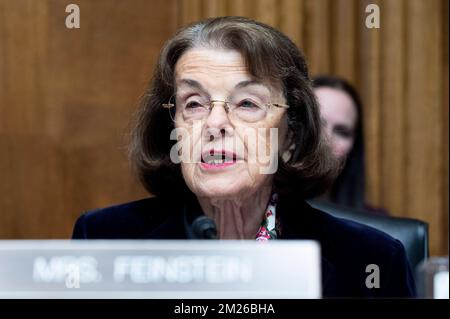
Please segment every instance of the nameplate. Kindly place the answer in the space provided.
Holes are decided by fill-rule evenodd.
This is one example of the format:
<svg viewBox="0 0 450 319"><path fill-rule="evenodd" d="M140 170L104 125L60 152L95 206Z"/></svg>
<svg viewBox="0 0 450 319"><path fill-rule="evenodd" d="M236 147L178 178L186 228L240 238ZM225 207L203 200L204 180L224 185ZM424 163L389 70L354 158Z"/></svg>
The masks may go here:
<svg viewBox="0 0 450 319"><path fill-rule="evenodd" d="M0 298L101 298L204 299L243 298L247 299L262 298L276 299L281 298L321 298L320 248L318 243L313 241L280 241L258 242L254 241L186 240L152 240L148 241L136 240L87 241L40 240L0 241Z"/></svg>

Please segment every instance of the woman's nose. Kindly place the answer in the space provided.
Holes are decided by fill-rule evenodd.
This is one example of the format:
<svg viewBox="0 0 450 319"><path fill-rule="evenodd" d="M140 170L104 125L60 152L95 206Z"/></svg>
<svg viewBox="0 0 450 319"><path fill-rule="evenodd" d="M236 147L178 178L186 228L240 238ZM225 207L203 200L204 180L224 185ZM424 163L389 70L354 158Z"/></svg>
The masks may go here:
<svg viewBox="0 0 450 319"><path fill-rule="evenodd" d="M214 102L211 106L211 110L206 120L206 126L207 130L206 130L208 137L209 141L213 140L220 137L224 138L226 134L231 132L232 128L229 119L227 111L227 107L226 103L222 102Z"/></svg>
<svg viewBox="0 0 450 319"><path fill-rule="evenodd" d="M206 120L206 125L210 128L215 128L220 130L229 126L230 126L230 124L227 109L228 107L225 102L221 102L217 101L218 102L212 102L210 112Z"/></svg>

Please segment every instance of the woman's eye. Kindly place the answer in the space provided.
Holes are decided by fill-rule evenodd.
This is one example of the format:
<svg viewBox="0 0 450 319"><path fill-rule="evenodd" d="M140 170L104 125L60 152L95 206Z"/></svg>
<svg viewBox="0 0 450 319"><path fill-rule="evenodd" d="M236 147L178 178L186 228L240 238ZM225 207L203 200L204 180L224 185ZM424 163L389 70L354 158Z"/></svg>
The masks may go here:
<svg viewBox="0 0 450 319"><path fill-rule="evenodd" d="M337 135L342 137L348 139L352 137L352 132L350 130L343 128L336 128L334 131Z"/></svg>
<svg viewBox="0 0 450 319"><path fill-rule="evenodd" d="M186 108L197 108L202 106L199 102L195 101L191 101L186 104Z"/></svg>
<svg viewBox="0 0 450 319"><path fill-rule="evenodd" d="M245 100L241 101L238 105L239 107L246 108L258 108L258 105L253 102L249 100Z"/></svg>

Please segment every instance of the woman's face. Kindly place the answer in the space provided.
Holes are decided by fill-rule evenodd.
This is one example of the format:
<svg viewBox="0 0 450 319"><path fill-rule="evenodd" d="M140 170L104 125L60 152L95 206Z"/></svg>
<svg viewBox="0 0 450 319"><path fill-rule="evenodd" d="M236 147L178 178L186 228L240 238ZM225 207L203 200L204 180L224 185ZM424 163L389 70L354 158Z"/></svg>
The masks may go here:
<svg viewBox="0 0 450 319"><path fill-rule="evenodd" d="M314 90L320 106L320 111L323 124L328 138L331 144L333 152L339 159L345 159L353 147L354 141L354 134L357 118L357 114L356 107L348 94L341 90L325 87L321 87Z"/></svg>
<svg viewBox="0 0 450 319"><path fill-rule="evenodd" d="M286 109L271 106L263 109L267 103L286 103L281 89L255 80L249 73L241 54L235 50L197 48L189 50L182 55L175 66L176 103L175 128L187 132L188 138L181 139L181 152L184 156L188 152L192 160L181 162L182 174L188 186L197 196L227 199L245 198L253 194L262 187L271 185L273 173L264 173L270 164L277 165L278 149L282 147L287 133ZM214 100L211 112L203 106ZM226 111L226 104L220 101L228 101L229 112Z"/></svg>

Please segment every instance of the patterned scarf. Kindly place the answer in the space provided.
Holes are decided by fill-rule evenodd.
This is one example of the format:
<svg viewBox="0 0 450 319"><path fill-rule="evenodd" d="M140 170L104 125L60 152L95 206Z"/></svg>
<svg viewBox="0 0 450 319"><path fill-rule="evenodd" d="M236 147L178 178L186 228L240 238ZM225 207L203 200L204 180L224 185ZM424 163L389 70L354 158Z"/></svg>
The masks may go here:
<svg viewBox="0 0 450 319"><path fill-rule="evenodd" d="M256 241L266 241L270 240L275 239L281 234L281 229L279 219L276 215L276 207L278 200L278 195L274 193L271 197L268 206L264 215L263 220L259 229L256 236Z"/></svg>

